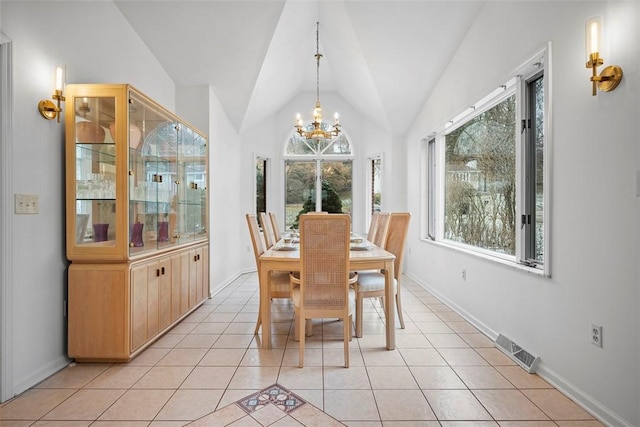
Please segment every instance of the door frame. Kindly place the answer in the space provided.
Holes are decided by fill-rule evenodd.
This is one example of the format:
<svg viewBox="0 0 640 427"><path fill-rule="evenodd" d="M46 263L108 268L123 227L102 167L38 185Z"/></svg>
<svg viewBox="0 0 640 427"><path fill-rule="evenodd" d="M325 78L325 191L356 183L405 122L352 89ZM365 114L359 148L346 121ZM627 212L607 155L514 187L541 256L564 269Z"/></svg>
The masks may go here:
<svg viewBox="0 0 640 427"><path fill-rule="evenodd" d="M12 253L11 249L13 242L12 222L13 218L11 194L12 190L12 124L13 104L12 81L12 44L10 39L0 32L0 189L0 250L0 372L0 403L13 398L12 358L13 348L12 349L13 314L12 307L13 299L12 284Z"/></svg>

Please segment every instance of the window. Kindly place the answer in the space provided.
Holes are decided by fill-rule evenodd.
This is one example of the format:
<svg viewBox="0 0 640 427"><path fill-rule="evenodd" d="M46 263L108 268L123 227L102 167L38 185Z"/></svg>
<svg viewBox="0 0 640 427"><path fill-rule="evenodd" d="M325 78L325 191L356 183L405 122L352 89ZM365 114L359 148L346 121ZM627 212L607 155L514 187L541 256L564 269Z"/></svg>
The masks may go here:
<svg viewBox="0 0 640 427"><path fill-rule="evenodd" d="M543 74L538 74L526 83L527 95L529 103L525 121L522 127L525 134L524 140L525 144L524 154L526 165L526 173L525 184L527 188L526 194L525 207L521 221L525 243L525 248L524 258L530 263L542 263L544 259L544 214L545 210L544 195L544 95L544 78Z"/></svg>
<svg viewBox="0 0 640 427"><path fill-rule="evenodd" d="M444 135L445 149L445 201L444 234L445 239L493 251L511 255L515 253L515 93Z"/></svg>
<svg viewBox="0 0 640 427"><path fill-rule="evenodd" d="M381 211L382 197L381 191L382 187L382 158L380 156L370 159L371 177L370 192L370 196L371 214Z"/></svg>
<svg viewBox="0 0 640 427"><path fill-rule="evenodd" d="M256 160L256 214L259 214L261 212L267 212L266 208L267 204L267 159L258 157Z"/></svg>
<svg viewBox="0 0 640 427"><path fill-rule="evenodd" d="M549 106L545 104L547 86L544 71L547 60L546 50L518 70L516 76L455 117L424 141L423 175L427 182L423 203L424 211L424 237L484 255L518 263L541 270L548 274L544 261L549 242L545 237L545 227L548 223L548 195L544 191L548 186L544 164L548 159L548 137L546 133Z"/></svg>
<svg viewBox="0 0 640 427"><path fill-rule="evenodd" d="M325 211L331 213L352 213L352 147L346 136L342 133L331 141L322 141L318 143L301 138L298 134L294 133L287 142L285 148L285 225L287 229L298 227L298 218L301 213L313 211Z"/></svg>

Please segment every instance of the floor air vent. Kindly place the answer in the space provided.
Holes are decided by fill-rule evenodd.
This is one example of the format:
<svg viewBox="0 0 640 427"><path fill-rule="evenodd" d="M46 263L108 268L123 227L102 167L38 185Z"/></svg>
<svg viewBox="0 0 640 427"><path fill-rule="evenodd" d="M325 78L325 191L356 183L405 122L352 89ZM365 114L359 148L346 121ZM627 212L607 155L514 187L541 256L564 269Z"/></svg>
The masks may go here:
<svg viewBox="0 0 640 427"><path fill-rule="evenodd" d="M508 338L501 334L497 338L495 342L496 347L498 348L529 373L535 373L537 368L539 357L532 355Z"/></svg>

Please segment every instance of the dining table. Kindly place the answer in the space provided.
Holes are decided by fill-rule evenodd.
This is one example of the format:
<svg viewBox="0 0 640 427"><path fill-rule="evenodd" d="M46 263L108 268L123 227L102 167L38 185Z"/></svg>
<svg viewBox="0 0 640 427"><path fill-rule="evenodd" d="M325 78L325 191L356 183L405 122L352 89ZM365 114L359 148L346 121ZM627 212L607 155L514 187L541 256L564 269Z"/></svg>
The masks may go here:
<svg viewBox="0 0 640 427"><path fill-rule="evenodd" d="M352 240L350 255L350 270L354 272L368 270L381 270L385 277L385 299L386 349L395 350L395 324L394 265L395 255L373 244L365 239L356 238ZM300 253L298 244L287 239L287 243L282 239L265 252L259 257L258 268L260 292L260 309L262 320L262 340L261 345L262 349L271 349L271 301L269 279L271 271L288 271L293 272L300 271Z"/></svg>

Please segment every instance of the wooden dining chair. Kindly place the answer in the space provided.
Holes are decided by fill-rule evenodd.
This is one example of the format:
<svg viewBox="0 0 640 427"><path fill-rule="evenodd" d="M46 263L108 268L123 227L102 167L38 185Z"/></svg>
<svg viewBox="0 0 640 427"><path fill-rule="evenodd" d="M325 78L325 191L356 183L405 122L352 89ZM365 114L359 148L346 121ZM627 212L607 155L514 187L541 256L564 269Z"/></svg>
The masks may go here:
<svg viewBox="0 0 640 427"><path fill-rule="evenodd" d="M374 237L372 241L375 245L384 248L386 240L390 216L390 212L380 212L378 216L375 233Z"/></svg>
<svg viewBox="0 0 640 427"><path fill-rule="evenodd" d="M343 331L345 367L349 367L349 343L351 339L352 317L355 307L355 291L351 288L349 279L350 253L350 216L346 214L314 215L300 215L300 274L299 279L291 275L293 287L291 292L299 341L299 368L304 366L305 335L305 319L320 318L335 318L342 319L344 324Z"/></svg>
<svg viewBox="0 0 640 427"><path fill-rule="evenodd" d="M290 283L289 272L285 271L275 271L270 273L268 286L271 298L290 298L291 294L290 289ZM260 271L260 257L265 251L260 234L260 232L256 214L246 214L246 218L252 242L258 275ZM254 335L257 334L262 322L262 313L259 309ZM261 284L260 289L264 289Z"/></svg>
<svg viewBox="0 0 640 427"><path fill-rule="evenodd" d="M266 213L264 212L260 212L260 225L262 226L262 230L264 238L265 244L267 250L271 248L276 242L274 239L273 233L271 229L271 225Z"/></svg>
<svg viewBox="0 0 640 427"><path fill-rule="evenodd" d="M374 212L371 217L371 220L370 225L368 230L367 239L368 241L372 242L374 241L378 223L379 216L379 212Z"/></svg>
<svg viewBox="0 0 640 427"><path fill-rule="evenodd" d="M276 216L273 212L269 212L269 216L271 227L272 232L274 237L274 242L278 242L281 238L280 229L278 225Z"/></svg>
<svg viewBox="0 0 640 427"><path fill-rule="evenodd" d="M402 311L401 302L401 284L403 260L410 218L410 213L406 212L403 213L395 212L390 214L384 249L395 255L394 266L394 290L398 317L402 329L405 328ZM356 295L356 336L361 338L362 334L363 310L363 298L384 298L385 294L385 275L381 272L368 272L359 272L357 282L355 285ZM392 308L392 303L388 305Z"/></svg>

